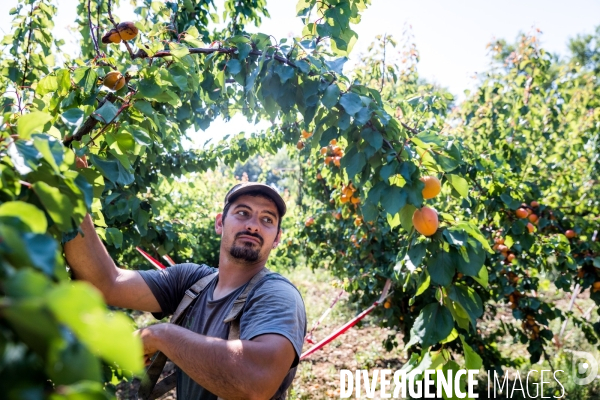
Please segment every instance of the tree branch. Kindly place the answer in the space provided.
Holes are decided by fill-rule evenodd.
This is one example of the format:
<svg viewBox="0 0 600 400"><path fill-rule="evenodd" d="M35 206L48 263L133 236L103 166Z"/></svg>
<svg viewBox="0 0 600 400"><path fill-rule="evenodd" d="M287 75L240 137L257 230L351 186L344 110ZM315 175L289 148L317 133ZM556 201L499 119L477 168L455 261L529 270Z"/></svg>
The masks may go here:
<svg viewBox="0 0 600 400"><path fill-rule="evenodd" d="M92 132L98 122L98 120L90 116L79 129L74 135L68 137L63 140L63 144L66 146L70 145L72 141L80 141L83 136ZM106 102L114 103L117 98L114 93L109 93L103 100L99 102L97 109L101 108Z"/></svg>

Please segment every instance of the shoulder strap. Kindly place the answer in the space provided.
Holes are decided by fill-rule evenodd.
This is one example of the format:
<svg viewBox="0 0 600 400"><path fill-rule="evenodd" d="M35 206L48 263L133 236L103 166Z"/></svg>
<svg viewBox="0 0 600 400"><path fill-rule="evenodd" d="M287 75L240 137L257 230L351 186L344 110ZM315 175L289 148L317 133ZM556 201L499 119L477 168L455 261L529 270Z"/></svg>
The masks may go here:
<svg viewBox="0 0 600 400"><path fill-rule="evenodd" d="M176 385L176 381L174 378L168 377L163 380L155 390L155 386L168 358L161 352L158 351L151 364L147 369L142 379L138 395L139 399L154 399L165 393ZM192 302L218 274L218 271L204 277L199 280L186 291L184 296L179 304L170 321L170 323L176 324L180 323L188 308Z"/></svg>
<svg viewBox="0 0 600 400"><path fill-rule="evenodd" d="M237 340L240 336L240 320L248 295L254 288L260 280L261 281L265 276L272 273L267 268L263 268L251 279L243 292L238 296L226 318L222 321L225 323L231 323L228 338L228 340Z"/></svg>
<svg viewBox="0 0 600 400"><path fill-rule="evenodd" d="M272 272L265 267L252 278L242 293L238 296L226 318L222 321L225 323L230 323L228 338L228 340L238 340L240 337L240 320L248 295L260 280ZM216 400L225 400L220 397Z"/></svg>
<svg viewBox="0 0 600 400"><path fill-rule="evenodd" d="M199 280L193 285L188 289L186 290L185 295L179 304L169 323L178 324L192 302L205 288L218 274L218 271L204 277Z"/></svg>

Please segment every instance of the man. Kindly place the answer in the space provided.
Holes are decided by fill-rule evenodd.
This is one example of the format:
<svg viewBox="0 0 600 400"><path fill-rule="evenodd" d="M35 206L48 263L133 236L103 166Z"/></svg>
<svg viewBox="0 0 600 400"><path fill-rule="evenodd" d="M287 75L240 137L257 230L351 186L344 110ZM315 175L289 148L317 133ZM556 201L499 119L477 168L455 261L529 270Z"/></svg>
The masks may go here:
<svg viewBox="0 0 600 400"><path fill-rule="evenodd" d="M177 388L179 400L250 399L282 399L294 376L306 331L306 317L303 301L296 288L288 281L276 274L270 274L260 280L249 293L240 321L240 340L228 340L229 325L222 322L234 303L252 277L263 270L271 250L277 246L281 237L281 219L286 211L285 203L276 191L267 185L247 182L235 186L226 194L224 211L216 216L215 230L221 237L218 274L192 303L181 326L166 323L153 325L138 331L143 343L146 362L157 351L163 352L178 368ZM65 244L64 251L75 278L91 282L101 291L108 305L152 312L158 318L173 313L189 288L200 279L217 271L204 265L184 264L173 266L161 271L136 271L117 268L95 232L89 214L81 225L84 236L79 235Z"/></svg>

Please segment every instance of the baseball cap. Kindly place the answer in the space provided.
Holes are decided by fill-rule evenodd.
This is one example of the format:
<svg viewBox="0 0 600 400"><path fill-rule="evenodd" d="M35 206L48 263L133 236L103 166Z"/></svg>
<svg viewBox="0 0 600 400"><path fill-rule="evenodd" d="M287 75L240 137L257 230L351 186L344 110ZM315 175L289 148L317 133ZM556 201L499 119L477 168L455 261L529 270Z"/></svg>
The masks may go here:
<svg viewBox="0 0 600 400"><path fill-rule="evenodd" d="M243 182L238 184L237 184L231 188L225 197L225 206L244 194L251 192L258 192L273 200L277 207L280 219L286 214L286 205L283 199L275 189L265 184L256 182Z"/></svg>

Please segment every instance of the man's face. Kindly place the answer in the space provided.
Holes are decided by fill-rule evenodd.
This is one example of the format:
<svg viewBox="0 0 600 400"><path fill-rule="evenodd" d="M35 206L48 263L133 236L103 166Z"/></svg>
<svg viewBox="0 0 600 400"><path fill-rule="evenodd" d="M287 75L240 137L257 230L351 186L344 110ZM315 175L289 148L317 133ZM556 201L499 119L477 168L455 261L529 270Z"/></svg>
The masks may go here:
<svg viewBox="0 0 600 400"><path fill-rule="evenodd" d="M266 262L271 250L279 243L280 235L278 228L278 212L275 203L270 199L263 197L242 195L232 203L224 220L221 213L217 215L216 228L217 233L222 235L221 251L228 251L231 256L248 264Z"/></svg>

